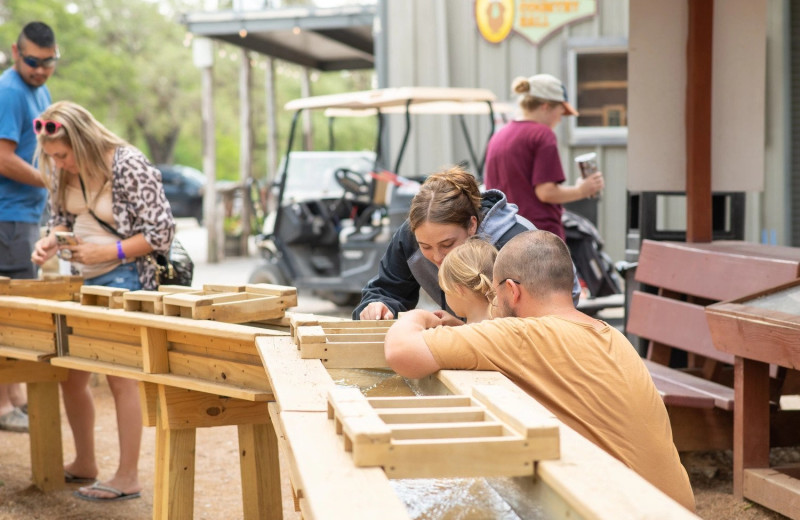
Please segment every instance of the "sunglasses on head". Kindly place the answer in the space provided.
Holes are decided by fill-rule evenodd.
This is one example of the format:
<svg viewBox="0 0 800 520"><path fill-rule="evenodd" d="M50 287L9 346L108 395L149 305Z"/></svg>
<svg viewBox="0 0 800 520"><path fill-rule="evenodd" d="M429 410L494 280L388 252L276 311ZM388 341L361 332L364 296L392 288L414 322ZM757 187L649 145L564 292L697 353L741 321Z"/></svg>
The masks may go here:
<svg viewBox="0 0 800 520"><path fill-rule="evenodd" d="M20 56L23 62L28 66L35 69L40 67L46 69L53 68L58 60L60 59L60 54L56 49L56 55L46 58L39 58L31 56L26 56L20 52Z"/></svg>
<svg viewBox="0 0 800 520"><path fill-rule="evenodd" d="M59 122L50 120L46 120L39 118L35 118L33 121L33 125L35 134L39 135L43 132L48 135L52 135L56 133L63 125Z"/></svg>

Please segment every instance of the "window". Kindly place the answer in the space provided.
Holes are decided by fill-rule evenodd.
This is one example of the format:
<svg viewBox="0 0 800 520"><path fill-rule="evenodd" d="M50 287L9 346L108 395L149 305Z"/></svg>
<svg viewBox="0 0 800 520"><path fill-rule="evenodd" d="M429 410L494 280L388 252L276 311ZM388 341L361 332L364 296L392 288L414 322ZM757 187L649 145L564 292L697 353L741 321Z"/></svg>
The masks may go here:
<svg viewBox="0 0 800 520"><path fill-rule="evenodd" d="M569 46L568 61L569 73L568 77L570 97L580 114L577 118L569 118L572 145L625 145L627 141L627 41L623 39L589 39L581 38L570 40Z"/></svg>

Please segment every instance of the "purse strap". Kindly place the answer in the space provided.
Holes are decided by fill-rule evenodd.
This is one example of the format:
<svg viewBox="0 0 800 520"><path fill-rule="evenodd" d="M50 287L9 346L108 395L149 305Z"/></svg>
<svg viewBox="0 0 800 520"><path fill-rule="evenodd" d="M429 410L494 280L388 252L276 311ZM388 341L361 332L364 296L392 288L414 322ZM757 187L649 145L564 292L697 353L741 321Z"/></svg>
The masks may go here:
<svg viewBox="0 0 800 520"><path fill-rule="evenodd" d="M89 205L86 192L84 183L79 173L78 176L84 200L86 204L87 208L89 212L101 226L107 231L122 239L125 238L116 230L112 227L106 222L99 218L94 212Z"/></svg>

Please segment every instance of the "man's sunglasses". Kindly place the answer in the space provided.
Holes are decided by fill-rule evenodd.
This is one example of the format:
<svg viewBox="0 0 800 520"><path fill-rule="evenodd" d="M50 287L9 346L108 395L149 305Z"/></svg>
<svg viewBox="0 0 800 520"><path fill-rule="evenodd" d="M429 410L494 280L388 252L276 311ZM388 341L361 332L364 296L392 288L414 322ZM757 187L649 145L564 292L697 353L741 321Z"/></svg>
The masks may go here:
<svg viewBox="0 0 800 520"><path fill-rule="evenodd" d="M43 59L24 55L20 52L20 56L23 62L28 66L35 69L41 67L46 69L53 68L60 57L58 50L56 50L55 56L48 57Z"/></svg>
<svg viewBox="0 0 800 520"><path fill-rule="evenodd" d="M57 132L63 125L59 122L50 120L46 120L39 118L35 118L33 121L33 126L35 134L40 135L44 130L44 133L51 136Z"/></svg>

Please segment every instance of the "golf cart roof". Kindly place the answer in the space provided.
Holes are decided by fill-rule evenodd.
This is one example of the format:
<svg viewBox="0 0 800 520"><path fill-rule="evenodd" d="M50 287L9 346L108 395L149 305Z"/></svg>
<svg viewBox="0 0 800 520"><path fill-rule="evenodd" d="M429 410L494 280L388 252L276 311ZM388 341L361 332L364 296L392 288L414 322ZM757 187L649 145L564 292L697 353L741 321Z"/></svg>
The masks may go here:
<svg viewBox="0 0 800 520"><path fill-rule="evenodd" d="M417 115L439 115L460 114L469 115L473 114L484 115L489 113L489 107L486 101L466 101L462 102L450 101L434 101L430 102L416 102L409 106L409 113ZM324 113L326 117L365 117L377 114L378 108L340 108L327 108ZM492 101L492 109L495 114L512 114L516 108L512 104ZM405 114L405 105L393 105L380 108L381 113L392 114Z"/></svg>
<svg viewBox="0 0 800 520"><path fill-rule="evenodd" d="M412 106L419 103L444 102L462 103L467 102L495 102L496 96L489 89L469 88L415 87L400 87L309 97L292 100L285 105L285 109L291 110L339 108L359 110L368 109L382 109L392 107L403 107L410 102Z"/></svg>

